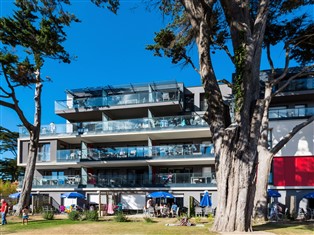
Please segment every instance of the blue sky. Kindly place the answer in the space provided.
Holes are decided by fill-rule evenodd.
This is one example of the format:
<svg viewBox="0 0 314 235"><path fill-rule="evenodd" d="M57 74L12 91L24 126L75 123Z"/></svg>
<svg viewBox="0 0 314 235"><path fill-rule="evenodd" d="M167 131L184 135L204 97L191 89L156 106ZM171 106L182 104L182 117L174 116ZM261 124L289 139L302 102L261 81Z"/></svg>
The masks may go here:
<svg viewBox="0 0 314 235"><path fill-rule="evenodd" d="M41 75L51 77L53 81L44 84L42 99L42 124L48 124L52 121L56 123L62 123L66 121L54 114L54 100L65 100L65 90L75 88L150 82L154 81L175 80L182 82L187 86L201 85L200 77L192 68L173 65L169 59L154 57L152 52L145 50L146 45L153 43L154 33L166 24L159 12L147 12L141 1L121 1L121 8L116 16L107 10L98 8L86 0L78 1L74 0L70 9L83 22L74 24L67 29L68 38L64 45L68 52L78 58L69 65L47 60ZM224 78L230 80L233 68L228 58L223 53L212 54L218 79ZM21 101L21 105L28 119L33 123L33 90L27 88L18 93ZM16 114L6 108L0 107L0 124L14 131L18 130L17 125L21 123ZM0 0L0 17L12 15L12 0ZM274 61L283 61L284 52L280 48ZM268 68L266 61L261 64L263 69ZM196 64L197 56L196 51L192 52Z"/></svg>

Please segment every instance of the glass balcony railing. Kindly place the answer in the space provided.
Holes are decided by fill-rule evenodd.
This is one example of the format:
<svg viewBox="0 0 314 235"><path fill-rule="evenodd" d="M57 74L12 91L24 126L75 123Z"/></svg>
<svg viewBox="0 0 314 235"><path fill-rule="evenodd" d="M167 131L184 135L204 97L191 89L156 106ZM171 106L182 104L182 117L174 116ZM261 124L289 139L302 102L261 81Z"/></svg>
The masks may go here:
<svg viewBox="0 0 314 235"><path fill-rule="evenodd" d="M269 119L284 119L299 118L306 117L314 115L314 108L302 108L284 109L274 109L274 108L269 110Z"/></svg>
<svg viewBox="0 0 314 235"><path fill-rule="evenodd" d="M95 122L70 123L66 124L46 125L42 125L40 134L41 136L70 135L97 134L113 133L122 132L134 132L149 131L178 128L184 129L189 128L208 127L208 124L203 120L201 116L195 115L187 115L183 116L173 116L150 118L133 119L113 121ZM19 133L21 137L30 135L25 127L20 127Z"/></svg>
<svg viewBox="0 0 314 235"><path fill-rule="evenodd" d="M150 183L148 174L124 175L114 175L116 176L108 175L100 175L96 177L94 182L96 187L167 187L186 186L190 187L201 186L209 186L216 187L215 174L209 173L210 174L194 173L175 173L169 174L156 174L152 175L152 180Z"/></svg>
<svg viewBox="0 0 314 235"><path fill-rule="evenodd" d="M80 183L81 185L81 177L78 175L66 175L62 176L50 176L34 177L32 187L35 188L50 188L69 187L77 187ZM19 180L19 187L22 187L23 183L23 177L19 177L18 182Z"/></svg>
<svg viewBox="0 0 314 235"><path fill-rule="evenodd" d="M200 157L213 157L213 145L197 144L187 144L183 145L168 145L148 147L119 147L97 148L90 148L87 150L87 154L84 158L84 153L82 159L94 160L125 159L125 160L130 159L148 158L151 159L164 159L183 157L193 158Z"/></svg>
<svg viewBox="0 0 314 235"><path fill-rule="evenodd" d="M117 160L122 159L126 160L139 159L151 159L192 158L210 157L214 157L213 150L213 145L201 144L185 144L181 145L167 145L148 147L149 146L125 147L115 147L93 148L89 148L85 151L78 149L57 150L57 162L77 162L81 160L91 160L95 161L110 160Z"/></svg>
<svg viewBox="0 0 314 235"><path fill-rule="evenodd" d="M81 157L81 151L77 149L64 149L62 150L57 150L57 159L56 157L57 162L78 162Z"/></svg>
<svg viewBox="0 0 314 235"><path fill-rule="evenodd" d="M126 105L142 104L149 103L156 103L172 101L179 101L181 97L181 91L175 89L173 90L168 90L165 92L158 91L154 92L143 92L108 96L92 97L76 98L72 100L55 101L55 111L59 111L84 108L106 107Z"/></svg>
<svg viewBox="0 0 314 235"><path fill-rule="evenodd" d="M127 174L108 175L104 174L94 175L93 178L87 178L84 180L81 176L77 175L55 176L49 176L35 177L33 181L32 188L64 188L77 187L84 184L90 187L171 187L177 187L188 186L186 187L209 186L216 187L215 173L201 174L203 173L167 173L153 174L150 178L147 172L143 174ZM22 187L23 177L19 177L19 187Z"/></svg>

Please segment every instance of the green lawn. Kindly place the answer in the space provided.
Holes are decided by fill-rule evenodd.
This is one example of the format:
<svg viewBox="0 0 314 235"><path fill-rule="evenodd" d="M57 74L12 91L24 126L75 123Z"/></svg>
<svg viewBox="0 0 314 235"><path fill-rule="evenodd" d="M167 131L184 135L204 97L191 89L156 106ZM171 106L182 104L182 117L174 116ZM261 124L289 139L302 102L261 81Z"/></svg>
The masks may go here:
<svg viewBox="0 0 314 235"><path fill-rule="evenodd" d="M217 233L210 232L212 221L202 217L201 221L197 220L197 223L204 226L165 226L165 224L178 224L178 219L160 218L154 218L152 223L147 223L141 218L131 218L131 221L122 223L112 221L113 217L100 218L102 219L96 222L84 221L73 221L63 218L58 218L50 221L41 219L38 215L37 217L32 217L28 225L22 225L20 219L11 217L8 218L9 224L5 226L0 226L0 235L15 234L39 234L43 235L48 234L57 234L61 235L68 234L146 234L169 234L173 235L177 234L196 235L204 235L202 234L212 235ZM314 226L313 222L279 222L277 223L271 222L266 224L254 226L254 231L265 231L277 234L289 235L304 234L314 234ZM195 222L195 220L191 218L191 222Z"/></svg>
<svg viewBox="0 0 314 235"><path fill-rule="evenodd" d="M259 225L254 226L254 231L264 231L271 232L277 234L284 235L291 234L295 235L302 234L310 234L314 235L314 221L307 221L303 222L295 221L288 221L286 222L268 222L267 224Z"/></svg>

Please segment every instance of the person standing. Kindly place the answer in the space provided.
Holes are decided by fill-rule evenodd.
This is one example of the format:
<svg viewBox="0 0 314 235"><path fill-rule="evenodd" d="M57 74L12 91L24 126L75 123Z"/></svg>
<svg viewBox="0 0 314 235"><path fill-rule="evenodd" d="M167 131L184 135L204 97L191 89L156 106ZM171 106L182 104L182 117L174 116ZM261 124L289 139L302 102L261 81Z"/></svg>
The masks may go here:
<svg viewBox="0 0 314 235"><path fill-rule="evenodd" d="M6 216L8 212L8 205L4 199L1 199L1 214L2 220L1 225L3 225L7 224Z"/></svg>
<svg viewBox="0 0 314 235"><path fill-rule="evenodd" d="M29 212L28 208L29 207L25 206L22 211L22 221L24 226L24 224L28 225L28 224L29 214L28 216Z"/></svg>
<svg viewBox="0 0 314 235"><path fill-rule="evenodd" d="M54 122L52 122L48 125L50 125L50 131L51 133L55 133L56 129L56 126Z"/></svg>

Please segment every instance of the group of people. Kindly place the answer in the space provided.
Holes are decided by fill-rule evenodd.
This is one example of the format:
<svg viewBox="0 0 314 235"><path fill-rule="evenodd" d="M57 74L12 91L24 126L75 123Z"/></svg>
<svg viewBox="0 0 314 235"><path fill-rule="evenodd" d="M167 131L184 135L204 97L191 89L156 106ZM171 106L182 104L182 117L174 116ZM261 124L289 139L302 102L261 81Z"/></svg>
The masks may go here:
<svg viewBox="0 0 314 235"><path fill-rule="evenodd" d="M9 206L7 202L3 199L1 199L1 225L6 225L7 223L6 217L9 210ZM25 223L26 225L28 224L29 214L29 210L27 206L25 206L22 210L22 222L23 226Z"/></svg>
<svg viewBox="0 0 314 235"><path fill-rule="evenodd" d="M178 207L174 201L170 207L170 203L166 204L167 203L163 203L157 204L159 203L153 203L153 201L152 199L148 199L145 207L144 208L144 213L151 213L149 212L153 210L154 212L154 216L159 217L167 217L169 216L174 217L177 213L177 209Z"/></svg>

